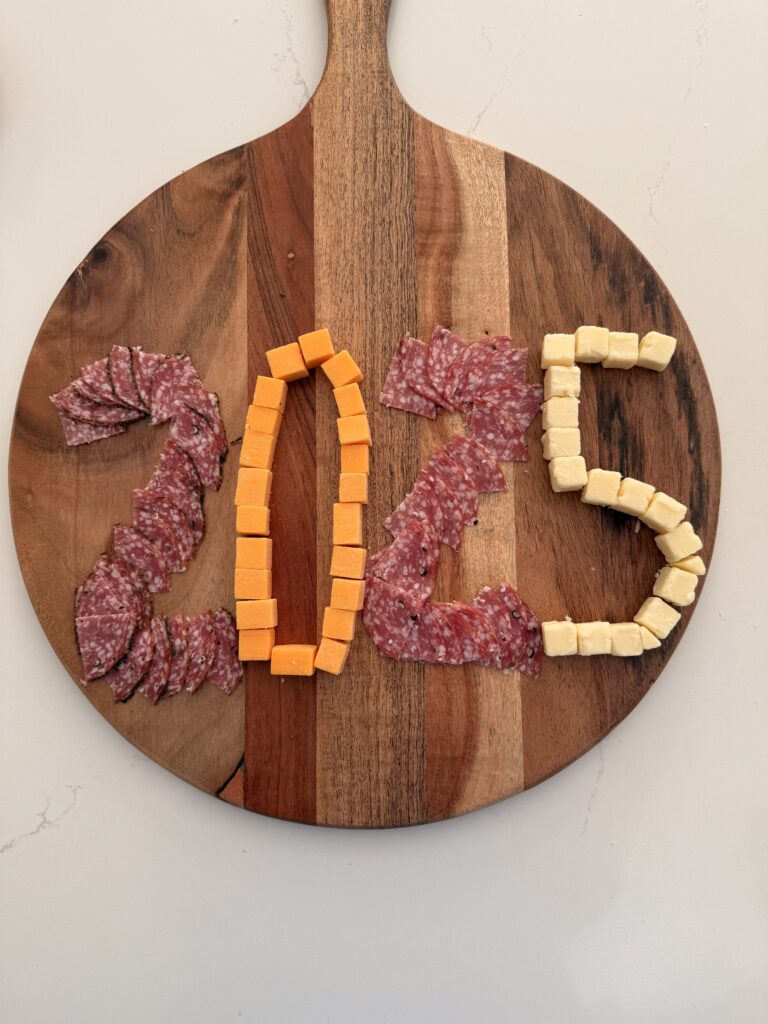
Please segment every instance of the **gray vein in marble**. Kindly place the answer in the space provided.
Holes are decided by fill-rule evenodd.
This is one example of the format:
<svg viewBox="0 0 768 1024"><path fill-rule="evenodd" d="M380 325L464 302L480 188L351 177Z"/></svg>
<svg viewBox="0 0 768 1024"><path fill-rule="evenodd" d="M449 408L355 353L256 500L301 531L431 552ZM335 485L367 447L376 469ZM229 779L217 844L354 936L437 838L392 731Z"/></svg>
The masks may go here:
<svg viewBox="0 0 768 1024"><path fill-rule="evenodd" d="M582 831L582 835L586 834L588 828L590 817L598 789L605 770L605 764L603 751L601 746L598 746L599 763L594 784L587 806Z"/></svg>
<svg viewBox="0 0 768 1024"><path fill-rule="evenodd" d="M293 14L283 5L281 10L285 20L285 37L286 43L284 52L274 54L278 66L289 63L293 70L293 77L289 84L293 87L301 89L301 94L298 101L297 110L302 109L310 99L309 89L301 68L301 64L296 54L293 43Z"/></svg>
<svg viewBox="0 0 768 1024"><path fill-rule="evenodd" d="M68 805L55 817L50 817L50 798L46 798L45 808L35 816L39 819L36 826L27 832L22 833L10 839L0 847L0 855L16 847L25 840L37 835L50 828L57 828L62 819L76 806L79 791L85 787L81 785L67 785L66 788L70 790L71 799Z"/></svg>

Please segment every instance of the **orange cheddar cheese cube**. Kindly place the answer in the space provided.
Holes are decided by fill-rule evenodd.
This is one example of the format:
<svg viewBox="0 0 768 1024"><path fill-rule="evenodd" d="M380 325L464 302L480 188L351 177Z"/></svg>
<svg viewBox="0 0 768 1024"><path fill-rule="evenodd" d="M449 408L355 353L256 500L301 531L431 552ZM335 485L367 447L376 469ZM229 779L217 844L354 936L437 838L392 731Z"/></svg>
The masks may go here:
<svg viewBox="0 0 768 1024"><path fill-rule="evenodd" d="M337 426L340 444L343 445L360 444L371 446L371 436L368 418L366 414L347 416L337 418Z"/></svg>
<svg viewBox="0 0 768 1024"><path fill-rule="evenodd" d="M268 569L255 569L235 567L235 576L234 595L237 600L260 600L272 598L272 571Z"/></svg>
<svg viewBox="0 0 768 1024"><path fill-rule="evenodd" d="M332 584L330 608L354 611L362 610L363 606L366 585L365 580L355 580L340 578L334 578Z"/></svg>
<svg viewBox="0 0 768 1024"><path fill-rule="evenodd" d="M242 600L236 601L236 622L238 630L247 629L262 629L275 627L278 623L277 601L273 598L257 600Z"/></svg>
<svg viewBox="0 0 768 1024"><path fill-rule="evenodd" d="M356 612L349 610L345 610L326 606L324 613L322 631L322 636L348 642L353 640L354 636L356 620Z"/></svg>
<svg viewBox="0 0 768 1024"><path fill-rule="evenodd" d="M286 644L284 645L277 645L272 648L270 671L272 675L293 676L312 676L315 671L315 658L317 651L317 645Z"/></svg>
<svg viewBox="0 0 768 1024"><path fill-rule="evenodd" d="M357 383L352 383L339 388L334 388L334 396L337 406L340 417L355 415L364 414L366 409L361 390Z"/></svg>
<svg viewBox="0 0 768 1024"><path fill-rule="evenodd" d="M329 332L325 327L299 336L298 341L305 364L309 368L314 368L334 356L334 347Z"/></svg>
<svg viewBox="0 0 768 1024"><path fill-rule="evenodd" d="M345 444L341 446L341 472L365 473L369 473L370 461L370 446L363 444Z"/></svg>
<svg viewBox="0 0 768 1024"><path fill-rule="evenodd" d="M340 674L344 667L349 653L350 645L323 636L315 658L315 669L336 675Z"/></svg>
<svg viewBox="0 0 768 1024"><path fill-rule="evenodd" d="M262 506L238 505L236 509L236 532L243 535L268 536L270 529L270 511L268 507Z"/></svg>
<svg viewBox="0 0 768 1024"><path fill-rule="evenodd" d="M351 579L364 579L367 556L367 549L362 547L334 546L331 559L330 576Z"/></svg>
<svg viewBox="0 0 768 1024"><path fill-rule="evenodd" d="M271 469L277 442L276 435L272 434L262 433L251 428L247 427L242 441L240 455L240 465L266 469Z"/></svg>
<svg viewBox="0 0 768 1024"><path fill-rule="evenodd" d="M268 506L271 492L272 480L272 474L270 470L263 468L240 466L238 473L238 478L235 496L235 505Z"/></svg>
<svg viewBox="0 0 768 1024"><path fill-rule="evenodd" d="M340 545L361 546L363 538L362 515L362 505L358 503L333 503L333 545Z"/></svg>
<svg viewBox="0 0 768 1024"><path fill-rule="evenodd" d="M289 344L273 348L265 352L272 376L287 382L293 381L308 376L309 372L303 358L299 344L295 342Z"/></svg>
<svg viewBox="0 0 768 1024"><path fill-rule="evenodd" d="M259 432L276 436L279 432L282 421L282 414L279 409L256 405L249 405L246 420L246 427Z"/></svg>
<svg viewBox="0 0 768 1024"><path fill-rule="evenodd" d="M362 504L368 504L368 475L360 473L341 473L339 481L339 501L343 503L346 502L358 502Z"/></svg>
<svg viewBox="0 0 768 1024"><path fill-rule="evenodd" d="M322 363L322 369L328 377L334 389L339 388L351 383L359 383L363 378L363 374L348 351L342 350L330 359Z"/></svg>
<svg viewBox="0 0 768 1024"><path fill-rule="evenodd" d="M236 569L272 569L272 539L267 537L236 537Z"/></svg>
<svg viewBox="0 0 768 1024"><path fill-rule="evenodd" d="M282 415L285 410L288 390L287 383L283 380L268 376L258 375L253 398L253 405L276 409Z"/></svg>
<svg viewBox="0 0 768 1024"><path fill-rule="evenodd" d="M269 661L275 641L275 628L266 628L264 629L253 629L241 630L238 635L239 659L243 661Z"/></svg>

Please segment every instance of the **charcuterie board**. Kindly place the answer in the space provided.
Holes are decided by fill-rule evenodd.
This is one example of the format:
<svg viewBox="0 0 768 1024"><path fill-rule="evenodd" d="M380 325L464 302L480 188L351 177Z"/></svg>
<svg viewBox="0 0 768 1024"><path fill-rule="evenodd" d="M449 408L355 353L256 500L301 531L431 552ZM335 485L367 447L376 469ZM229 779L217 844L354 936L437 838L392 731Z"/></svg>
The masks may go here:
<svg viewBox="0 0 768 1024"><path fill-rule="evenodd" d="M49 397L115 344L140 344L152 352L188 351L207 387L218 393L229 440L239 437L257 373L265 373L264 351L323 325L361 364L374 445L365 529L373 551L387 543L382 521L408 491L431 450L462 429L457 415L429 421L384 408L377 401L392 353L405 331L427 338L438 321L468 338L507 333L529 352L530 380L539 381L542 336L592 322L640 332L659 330L679 339L674 361L664 373L585 369L581 402L582 443L587 462L652 482L687 505L709 561L716 531L720 479L717 419L702 363L683 317L660 279L634 246L606 217L564 184L520 159L437 127L409 109L392 79L386 52L387 0L329 0L329 56L323 80L306 108L278 131L209 160L158 189L101 238L62 287L34 344L20 390L10 454L10 483L14 532L24 578L44 631L75 681L82 675L73 632L73 592L107 543L113 524L130 517L131 491L146 479L166 438L167 428L135 423L124 435L68 449ZM210 687L153 705L139 697L115 704L107 687L92 684L82 691L115 728L152 758L198 787L248 809L294 821L360 827L406 825L442 819L490 804L539 783L588 750L631 711L658 676L681 638L692 609L686 608L680 625L661 647L638 658L546 658L538 679L471 666L445 668L383 659L360 627L342 675L279 679L262 663L248 663L244 685L228 697ZM507 492L483 497L481 518L458 552L443 549L435 597L465 600L485 584L509 578L541 619L630 619L652 586L660 561L651 532L619 513L582 504L577 493L553 494L535 430L528 432L529 462L506 465ZM274 468L272 519L274 591L281 607L278 638L313 642L327 597L331 507L336 498L338 459L332 391L315 375L294 383ZM235 450L224 470L223 487L206 499L207 537L190 567L155 604L168 614L233 603Z"/></svg>

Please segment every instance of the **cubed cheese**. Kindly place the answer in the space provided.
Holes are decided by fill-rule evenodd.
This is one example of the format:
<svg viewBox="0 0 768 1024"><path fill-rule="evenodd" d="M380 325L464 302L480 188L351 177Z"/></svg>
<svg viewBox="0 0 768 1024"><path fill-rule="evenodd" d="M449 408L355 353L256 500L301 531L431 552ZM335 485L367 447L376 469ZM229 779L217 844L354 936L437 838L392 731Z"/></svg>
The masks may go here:
<svg viewBox="0 0 768 1024"><path fill-rule="evenodd" d="M576 428L579 424L579 399L568 397L554 397L543 403L542 410L542 429L546 431L551 428Z"/></svg>
<svg viewBox="0 0 768 1024"><path fill-rule="evenodd" d="M660 533L666 533L675 528L684 518L687 510L686 506L663 492L655 492L645 513L640 517L643 523Z"/></svg>
<svg viewBox="0 0 768 1024"><path fill-rule="evenodd" d="M252 569L235 567L235 599L240 600L260 600L272 598L272 571L268 569Z"/></svg>
<svg viewBox="0 0 768 1024"><path fill-rule="evenodd" d="M675 563L701 550L703 545L701 539L696 535L690 522L683 522L673 530L655 537L655 543L664 556L668 563Z"/></svg>
<svg viewBox="0 0 768 1024"><path fill-rule="evenodd" d="M661 641L652 633L645 626L639 625L640 633L644 651L658 648L661 646Z"/></svg>
<svg viewBox="0 0 768 1024"><path fill-rule="evenodd" d="M609 330L603 327L595 326L582 326L577 329L575 336L575 357L577 362L592 363L600 363L609 355Z"/></svg>
<svg viewBox="0 0 768 1024"><path fill-rule="evenodd" d="M235 495L235 505L241 505L268 506L271 492L272 480L272 472L266 468L239 467L237 485Z"/></svg>
<svg viewBox="0 0 768 1024"><path fill-rule="evenodd" d="M278 623L277 599L271 598L269 599L236 601L236 621L238 630L245 629L260 629L276 627Z"/></svg>
<svg viewBox="0 0 768 1024"><path fill-rule="evenodd" d="M294 342L289 344L267 350L265 354L273 377L289 382L308 376L309 371L304 361L299 344Z"/></svg>
<svg viewBox="0 0 768 1024"><path fill-rule="evenodd" d="M371 437L368 417L364 413L359 415L345 416L337 418L337 426L339 439L341 446L357 444L371 445Z"/></svg>
<svg viewBox="0 0 768 1024"><path fill-rule="evenodd" d="M350 649L350 644L323 637L320 643L315 660L315 668L320 671L324 671L337 676L341 673L345 665Z"/></svg>
<svg viewBox="0 0 768 1024"><path fill-rule="evenodd" d="M341 472L356 472L369 473L370 461L370 447L365 444L340 445L341 457Z"/></svg>
<svg viewBox="0 0 768 1024"><path fill-rule="evenodd" d="M576 624L578 654L586 656L598 655L611 653L611 627L608 622L600 621L581 623Z"/></svg>
<svg viewBox="0 0 768 1024"><path fill-rule="evenodd" d="M544 650L545 654L549 656L559 656L574 655L578 652L577 629L576 624L567 620L542 622L541 626Z"/></svg>
<svg viewBox="0 0 768 1024"><path fill-rule="evenodd" d="M341 577L349 579L363 579L365 574L365 568L367 557L367 549L362 547L334 546L331 559L330 575L334 577Z"/></svg>
<svg viewBox="0 0 768 1024"><path fill-rule="evenodd" d="M580 430L573 428L564 428L554 427L542 434L542 449L544 459L548 460L561 457L572 456L577 456L581 454Z"/></svg>
<svg viewBox="0 0 768 1024"><path fill-rule="evenodd" d="M237 537L236 542L236 568L251 569L272 569L272 539L265 537Z"/></svg>
<svg viewBox="0 0 768 1024"><path fill-rule="evenodd" d="M629 623L619 623L611 624L610 630L611 638L611 655L624 657L637 656L643 653L644 648L639 625L634 622Z"/></svg>
<svg viewBox="0 0 768 1024"><path fill-rule="evenodd" d="M617 499L622 475L616 471L608 471L597 468L588 471L587 478L587 483L582 492L581 500L586 503L603 506L612 506Z"/></svg>
<svg viewBox="0 0 768 1024"><path fill-rule="evenodd" d="M660 640L665 639L680 619L680 613L660 598L656 597L649 597L633 617L635 622L647 629Z"/></svg>
<svg viewBox="0 0 768 1024"><path fill-rule="evenodd" d="M236 509L236 532L245 535L268 536L270 531L270 511L268 507L262 506L239 505Z"/></svg>
<svg viewBox="0 0 768 1024"><path fill-rule="evenodd" d="M320 365L330 381L334 389L342 387L350 383L359 383L363 378L363 374L348 351L343 349L334 356Z"/></svg>
<svg viewBox="0 0 768 1024"><path fill-rule="evenodd" d="M638 333L610 332L608 342L608 355L601 361L604 368L612 368L628 369L633 367L637 364L639 345Z"/></svg>
<svg viewBox="0 0 768 1024"><path fill-rule="evenodd" d="M282 421L282 415L279 409L256 405L252 405L248 408L246 420L246 427L265 434L271 434L276 436L279 432Z"/></svg>
<svg viewBox="0 0 768 1024"><path fill-rule="evenodd" d="M333 503L333 545L361 546L363 538L362 513L362 505L358 503Z"/></svg>
<svg viewBox="0 0 768 1024"><path fill-rule="evenodd" d="M579 397L581 388L581 368L575 365L569 366L552 365L546 372L544 378L544 399L548 400L554 397Z"/></svg>
<svg viewBox="0 0 768 1024"><path fill-rule="evenodd" d="M284 414L287 397L287 384L283 380L268 376L258 375L253 398L253 405L273 408Z"/></svg>
<svg viewBox="0 0 768 1024"><path fill-rule="evenodd" d="M675 567L694 574L698 576L702 576L706 574L706 566L702 558L697 555L692 555L672 563Z"/></svg>
<svg viewBox="0 0 768 1024"><path fill-rule="evenodd" d="M549 463L550 480L553 491L560 493L570 491L581 490L587 482L587 472L585 460L582 456L571 456L554 458Z"/></svg>
<svg viewBox="0 0 768 1024"><path fill-rule="evenodd" d="M660 571L653 588L653 594L672 604L682 607L690 605L694 600L699 577L692 573L670 566L666 566Z"/></svg>
<svg viewBox="0 0 768 1024"><path fill-rule="evenodd" d="M668 365L674 353L677 343L676 338L653 331L646 334L640 341L639 348L638 366L658 371L664 370Z"/></svg>
<svg viewBox="0 0 768 1024"><path fill-rule="evenodd" d="M362 610L363 606L366 585L365 580L357 580L341 578L334 578L332 581L331 600L330 604L332 608L354 611Z"/></svg>
<svg viewBox="0 0 768 1024"><path fill-rule="evenodd" d="M364 414L366 409L361 390L358 383L352 383L339 388L335 388L333 393L337 406L340 417Z"/></svg>
<svg viewBox="0 0 768 1024"><path fill-rule="evenodd" d="M269 661L275 641L275 628L266 628L264 629L252 629L242 630L238 632L239 660L244 661Z"/></svg>
<svg viewBox="0 0 768 1024"><path fill-rule="evenodd" d="M612 503L612 507L627 514L638 516L644 514L648 507L655 490L653 486L633 478L625 478L621 481L616 501Z"/></svg>
<svg viewBox="0 0 768 1024"><path fill-rule="evenodd" d="M322 636L342 641L352 641L354 637L356 618L356 613L352 611L330 607L325 607L322 630Z"/></svg>
<svg viewBox="0 0 768 1024"><path fill-rule="evenodd" d="M315 669L315 659L317 652L317 646L306 644L286 644L273 646L271 655L270 674L284 676L313 676Z"/></svg>
<svg viewBox="0 0 768 1024"><path fill-rule="evenodd" d="M568 367L574 365L575 343L575 336L571 334L547 334L544 338L541 359L541 369L547 369L553 366L561 366Z"/></svg>
<svg viewBox="0 0 768 1024"><path fill-rule="evenodd" d="M367 504L368 500L368 475L363 473L341 473L339 481L339 502L357 502L363 504Z"/></svg>
<svg viewBox="0 0 768 1024"><path fill-rule="evenodd" d="M328 329L322 328L299 336L298 341L305 364L309 368L315 367L329 359L334 355L334 348Z"/></svg>
<svg viewBox="0 0 768 1024"><path fill-rule="evenodd" d="M260 432L250 427L246 427L241 446L239 465L267 469L271 469L276 447L276 435Z"/></svg>

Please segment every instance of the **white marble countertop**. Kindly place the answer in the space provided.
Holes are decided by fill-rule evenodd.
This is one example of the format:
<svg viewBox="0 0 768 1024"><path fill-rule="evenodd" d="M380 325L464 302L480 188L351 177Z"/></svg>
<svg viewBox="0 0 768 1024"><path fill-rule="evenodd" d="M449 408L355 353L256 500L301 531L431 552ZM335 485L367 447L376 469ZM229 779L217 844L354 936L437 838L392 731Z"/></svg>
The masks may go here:
<svg viewBox="0 0 768 1024"><path fill-rule="evenodd" d="M657 266L692 326L714 388L723 441L724 487L716 556L693 623L658 685L623 725L578 763L532 792L454 822L386 833L352 833L295 826L249 815L202 795L137 753L81 698L43 636L21 582L3 501L2 596L0 1014L8 1023L117 1021L506 1022L763 1022L768 1014L768 762L765 521L767 428L764 374L768 311L765 199L768 8L754 0L656 0L636 5L605 0L394 0L389 46L395 75L412 106L440 123L515 152L571 183L620 225ZM103 231L145 194L183 169L285 122L306 100L320 77L326 27L322 0L135 0L2 2L0 12L3 59L0 68L0 378L3 446L6 451L16 392L31 342L63 279Z"/></svg>

